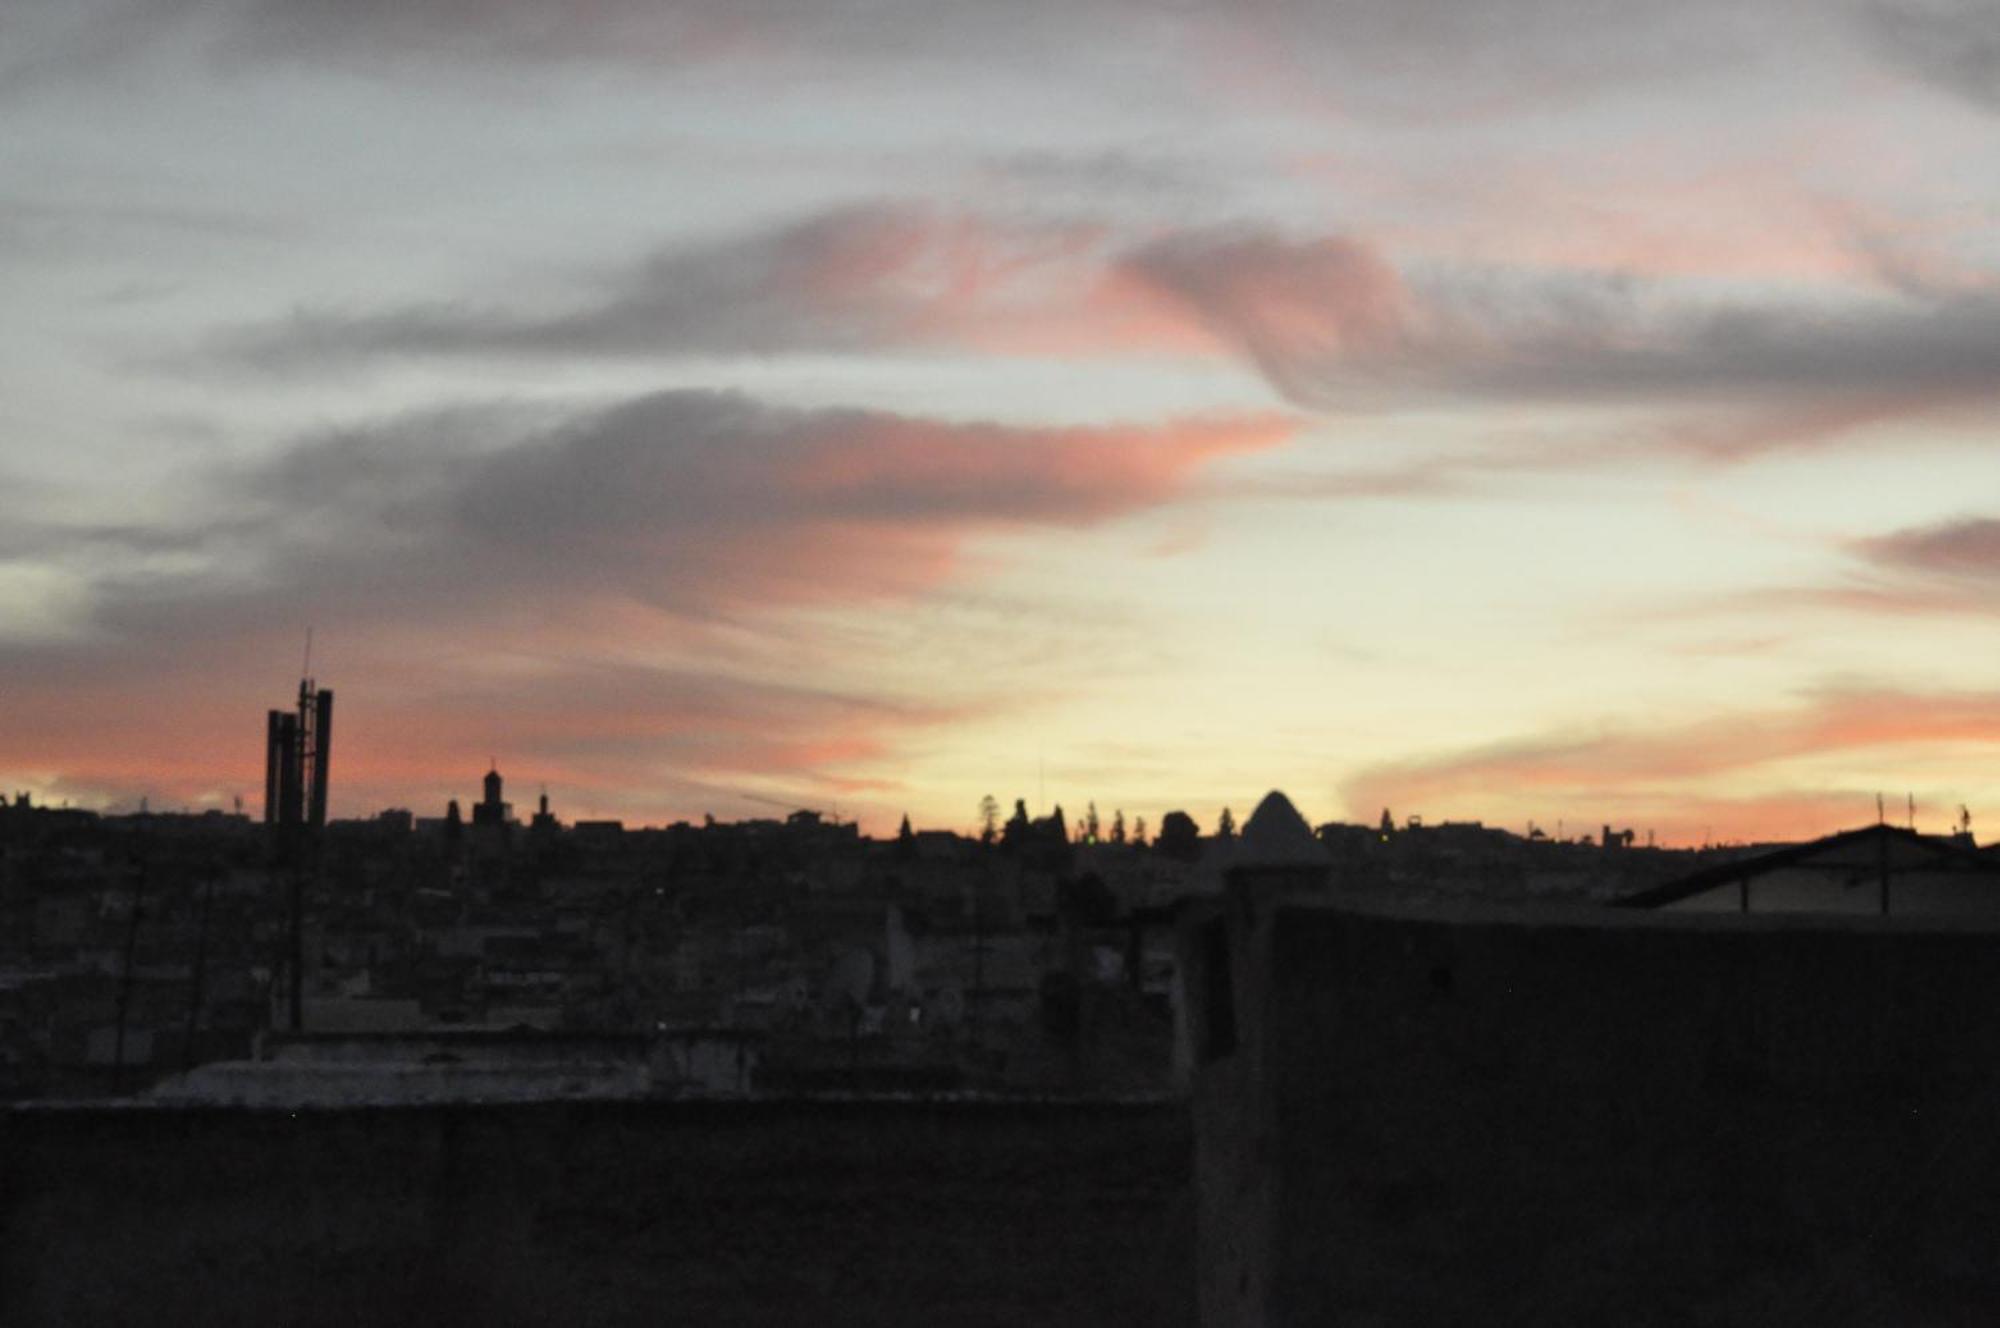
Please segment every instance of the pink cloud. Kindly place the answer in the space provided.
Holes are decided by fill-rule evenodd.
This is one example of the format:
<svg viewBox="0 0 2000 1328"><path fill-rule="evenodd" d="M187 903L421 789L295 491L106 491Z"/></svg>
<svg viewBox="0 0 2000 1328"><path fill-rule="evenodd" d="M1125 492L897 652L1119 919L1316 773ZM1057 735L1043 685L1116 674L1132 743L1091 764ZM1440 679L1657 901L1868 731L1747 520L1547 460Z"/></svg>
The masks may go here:
<svg viewBox="0 0 2000 1328"><path fill-rule="evenodd" d="M415 356L587 357L959 348L1018 355L1151 353L1218 354L1214 336L1150 286L1123 279L1115 260L1118 237L1107 227L1086 222L1004 220L922 206L882 203L828 211L771 228L670 246L604 280L567 308L534 313L476 297L361 312L306 308L275 322L228 329L210 338L200 361L315 374Z"/></svg>
<svg viewBox="0 0 2000 1328"><path fill-rule="evenodd" d="M309 440L257 470L215 478L225 524L192 512L188 549L229 568L99 583L90 630L67 642L0 649L0 679L11 701L0 727L0 777L167 802L256 790L262 710L285 703L303 626L318 627L321 680L337 689L338 807L349 814L388 801L438 801L498 755L602 809L658 819L701 812L748 781L793 787L801 798L885 792L902 742L964 718L962 709L798 683L798 642L745 645L740 623L790 623L794 609L888 603L941 591L963 578L967 544L1000 533L1093 526L1175 504L1214 462L1285 443L1294 426L1283 417L1193 418L1151 426L1032 428L950 423L877 413L782 411L731 395L671 393L477 443L452 442L426 418ZM105 565L92 540L128 537L75 535L83 565Z"/></svg>

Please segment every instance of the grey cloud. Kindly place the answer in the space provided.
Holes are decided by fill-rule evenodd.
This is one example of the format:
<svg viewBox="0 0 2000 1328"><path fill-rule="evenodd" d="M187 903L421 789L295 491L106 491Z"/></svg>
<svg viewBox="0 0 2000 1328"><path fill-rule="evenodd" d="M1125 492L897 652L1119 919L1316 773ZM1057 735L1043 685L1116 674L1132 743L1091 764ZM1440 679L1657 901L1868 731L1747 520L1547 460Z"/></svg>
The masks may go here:
<svg viewBox="0 0 2000 1328"><path fill-rule="evenodd" d="M886 204L837 211L742 238L660 252L565 311L546 315L447 304L349 315L306 310L284 323L231 330L209 342L209 355L271 369L326 369L399 355L573 356L773 353L978 343L982 330L1002 329L1023 310L988 290L993 273L1035 272L1033 317L1058 319L1058 301L1109 277L1160 302L1244 357L1289 402L1319 411L1366 412L1439 402L1574 402L1692 409L1706 417L1683 423L1663 445L1720 459L1811 443L1896 414L2000 401L2000 283L1905 283L1838 296L1702 297L1677 284L1625 275L1486 268L1399 268L1362 237L1290 235L1255 226L1169 233L1122 249L1104 230L1082 223L1001 224ZM1118 326L1106 325L1105 344L1120 346ZM1062 325L1087 337L1083 318Z"/></svg>
<svg viewBox="0 0 2000 1328"><path fill-rule="evenodd" d="M1102 205L1107 196L1150 203L1182 204L1214 197L1219 177L1227 176L1230 166L1220 160L1197 165L1167 153L1108 148L1083 153L1025 150L984 159L976 173L989 180L1022 189L1032 189L1038 199L1053 196Z"/></svg>
<svg viewBox="0 0 2000 1328"><path fill-rule="evenodd" d="M1351 384L1394 371L1416 341L1415 312L1399 275L1371 246L1341 236L1293 242L1262 231L1235 230L1171 236L1140 247L1119 260L1127 274L1178 303L1227 343L1238 347L1279 390L1297 403L1313 404L1326 377L1336 374Z"/></svg>
<svg viewBox="0 0 2000 1328"><path fill-rule="evenodd" d="M1770 394L1931 392L1991 396L2000 383L2000 296L1981 294L1938 300L1873 301L1839 309L1738 304L1674 309L1637 316L1600 341L1534 334L1522 339L1510 354L1486 365L1472 365L1465 379L1473 388L1533 395L1623 395L1673 397L1707 394L1753 399Z"/></svg>
<svg viewBox="0 0 2000 1328"><path fill-rule="evenodd" d="M13 262L51 257L87 257L101 262L108 251L128 260L141 250L149 254L251 244L274 246L310 237L312 226L246 208L154 205L37 197L18 195L0 196L0 247ZM167 299L187 289L184 283L157 276L115 281L97 301L103 305L145 303Z"/></svg>
<svg viewBox="0 0 2000 1328"><path fill-rule="evenodd" d="M950 424L872 412L782 410L733 394L670 391L549 423L541 409L490 408L414 415L308 437L268 461L208 472L174 525L43 522L31 538L32 557L86 582L88 617L63 635L0 640L0 689L16 701L7 737L14 760L52 751L77 779L123 753L102 734L156 726L165 712L220 730L278 660L292 662L307 622L340 652L343 694L360 697L379 734L415 734L438 761L483 754L494 736L615 786L667 788L708 771L792 774L816 787L865 791L834 771L869 760L950 709L776 681L810 674L811 621L769 611L919 597L947 583L971 534L1041 525L1082 526L1171 501L1205 459L1239 445L1225 425L1061 431ZM175 768L229 768L229 757L204 754Z"/></svg>
<svg viewBox="0 0 2000 1328"><path fill-rule="evenodd" d="M1968 517L1902 530L1857 544L1856 551L1869 560L1889 569L1966 582L2000 583L2000 519Z"/></svg>
<svg viewBox="0 0 2000 1328"><path fill-rule="evenodd" d="M2000 282L1902 282L1836 297L1700 298L1683 286L1625 275L1459 267L1401 270L1363 237L1298 236L1250 226L1169 233L1122 249L1103 229L1075 221L1029 225L885 204L826 213L746 237L659 252L570 309L550 315L443 305L344 316L307 310L284 323L232 330L211 341L209 354L266 368L330 368L398 355L568 356L779 353L972 343L1019 312L984 289L991 273L1040 272L1034 298L1045 302L1110 277L1159 301L1243 356L1288 402L1318 411L1367 412L1444 402L1569 402L1691 409L1696 414L1651 444L1720 460L1812 444L1898 414L2000 402Z"/></svg>
<svg viewBox="0 0 2000 1328"><path fill-rule="evenodd" d="M968 1L816 4L811 0L605 0L585 6L550 5L534 0L99 0L68 4L28 1L32 23L22 22L19 52L0 69L0 87L41 81L79 71L97 72L161 49L193 49L224 65L279 63L395 70L412 66L495 66L516 70L575 64L658 70L743 59L815 55L888 63L919 56L984 58L1061 53L1079 33L1096 29L1120 4L1075 6L1047 0L1001 7Z"/></svg>
<svg viewBox="0 0 2000 1328"><path fill-rule="evenodd" d="M1628 402L1674 406L1794 407L1824 401L1892 400L1909 405L2000 401L2000 285L1810 302L1773 297L1768 303L1695 300L1667 285L1629 278L1458 271L1398 272L1363 243L1337 237L1299 240L1251 230L1180 238L1132 254L1125 267L1249 357L1287 399L1315 409L1367 409L1425 399Z"/></svg>
<svg viewBox="0 0 2000 1328"><path fill-rule="evenodd" d="M211 7L212 0L17 0L0 9L0 97L71 78L104 73L164 45L170 45Z"/></svg>
<svg viewBox="0 0 2000 1328"><path fill-rule="evenodd" d="M1435 0L1360 0L1356 3L1241 5L1214 0L782 0L606 0L586 6L555 6L531 0L166 0L100 0L54 36L41 30L20 67L33 71L112 61L149 46L187 45L226 63L357 66L376 71L445 66L534 70L578 64L653 72L736 61L791 60L855 67L972 66L1120 85L1126 95L1148 95L1164 86L1158 72L1177 68L1216 91L1215 69L1227 64L1238 95L1259 96L1301 87L1324 90L1347 113L1418 121L1558 104L1801 52L1819 26L1838 31L1846 12L1789 0L1758 4L1694 0L1667 9L1593 0L1516 0L1471 5Z"/></svg>
<svg viewBox="0 0 2000 1328"><path fill-rule="evenodd" d="M1036 37L1037 18L1059 19L1068 7L1051 0L1033 0L1002 15L978 3L817 4L807 0L606 0L583 9L515 0L249 0L235 5L226 40L252 55L313 58L353 53L382 59L418 50L458 60L574 60L658 66L785 50L835 49L894 58L949 36L955 42L984 36L993 45L1047 44L1048 37Z"/></svg>
<svg viewBox="0 0 2000 1328"><path fill-rule="evenodd" d="M1773 612L1801 609L1890 617L1921 616L1992 618L2000 611L2000 518L1967 516L1896 530L1884 535L1840 541L1837 549L1853 561L1846 574L1819 584L1779 585L1704 600L1685 609L1686 616L1702 616L1715 611L1740 612L1768 620Z"/></svg>
<svg viewBox="0 0 2000 1328"><path fill-rule="evenodd" d="M1255 39L1252 72L1274 83L1319 90L1344 112L1362 110L1375 117L1414 122L1493 116L1630 93L1666 79L1702 78L1769 60L1780 39L1795 55L1810 47L1819 11L1807 4L1696 0L1673 6L1637 6L1612 0L1490 0L1461 4L1448 0L1359 0L1353 3L1204 8Z"/></svg>
<svg viewBox="0 0 2000 1328"><path fill-rule="evenodd" d="M1941 88L1987 109L2000 110L2000 6L1989 0L1877 0L1864 11L1866 29L1880 50L1898 65Z"/></svg>
<svg viewBox="0 0 2000 1328"><path fill-rule="evenodd" d="M973 532L1024 526L1089 524L1170 500L1207 457L1281 437L1275 421L1205 422L1185 429L1073 431L948 424L876 412L779 410L733 393L666 392L549 424L545 408L439 411L313 437L254 467L215 474L179 528L46 527L35 536L52 559L101 568L105 554L176 553L172 563L96 575L97 625L119 635L168 639L190 631L227 632L301 611L354 619L423 623L599 594L688 615L727 614L748 606L854 601L923 592L950 572L960 541Z"/></svg>
<svg viewBox="0 0 2000 1328"><path fill-rule="evenodd" d="M694 353L768 354L801 349L848 350L918 342L949 318L954 262L978 257L967 249L973 240L921 208L880 205L835 210L749 235L668 248L604 280L599 290L567 310L537 315L500 307L447 302L374 312L299 311L282 321L226 331L208 341L205 355L268 370L324 369L397 355L628 355Z"/></svg>

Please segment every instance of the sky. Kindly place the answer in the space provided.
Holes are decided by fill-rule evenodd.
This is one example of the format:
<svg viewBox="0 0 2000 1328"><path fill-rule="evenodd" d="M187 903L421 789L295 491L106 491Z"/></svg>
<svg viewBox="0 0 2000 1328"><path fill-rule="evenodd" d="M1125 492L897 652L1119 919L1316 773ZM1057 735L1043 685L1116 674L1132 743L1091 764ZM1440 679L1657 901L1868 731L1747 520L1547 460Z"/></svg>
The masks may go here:
<svg viewBox="0 0 2000 1328"><path fill-rule="evenodd" d="M0 788L76 805L259 809L264 710L290 703L304 662L335 695L333 814L470 800L490 759L521 804L545 786L557 813L651 823L816 808L885 835L898 824L970 829L981 797L1214 821L1282 787L1312 821L1418 816L1578 834L1611 823L1670 844L1805 837L1873 820L1878 792L1925 829L2000 825L2000 4L1978 0L1466 0L679 0L0 0Z"/></svg>

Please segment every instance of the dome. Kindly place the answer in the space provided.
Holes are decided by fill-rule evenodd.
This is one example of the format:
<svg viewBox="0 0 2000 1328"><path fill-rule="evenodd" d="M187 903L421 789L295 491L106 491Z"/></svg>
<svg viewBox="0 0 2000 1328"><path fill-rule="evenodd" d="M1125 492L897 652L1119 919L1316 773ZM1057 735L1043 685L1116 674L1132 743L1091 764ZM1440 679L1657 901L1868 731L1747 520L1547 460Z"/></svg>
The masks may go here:
<svg viewBox="0 0 2000 1328"><path fill-rule="evenodd" d="M1240 842L1232 866L1239 867L1326 866L1330 857L1305 820L1282 791L1272 790L1258 805L1241 832Z"/></svg>

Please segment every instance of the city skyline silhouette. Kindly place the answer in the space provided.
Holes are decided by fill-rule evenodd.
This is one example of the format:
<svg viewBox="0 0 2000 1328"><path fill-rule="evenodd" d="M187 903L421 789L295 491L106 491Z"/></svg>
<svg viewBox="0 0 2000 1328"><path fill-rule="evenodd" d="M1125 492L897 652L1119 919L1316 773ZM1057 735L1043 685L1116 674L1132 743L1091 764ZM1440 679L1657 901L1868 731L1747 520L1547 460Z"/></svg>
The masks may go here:
<svg viewBox="0 0 2000 1328"><path fill-rule="evenodd" d="M2000 570L2000 4L1993 0L680 0L0 0L0 1210L0 1318L11 1324L800 1324L1241 1328L1312 1324L1987 1324L1997 1319L2000 1023Z"/></svg>

